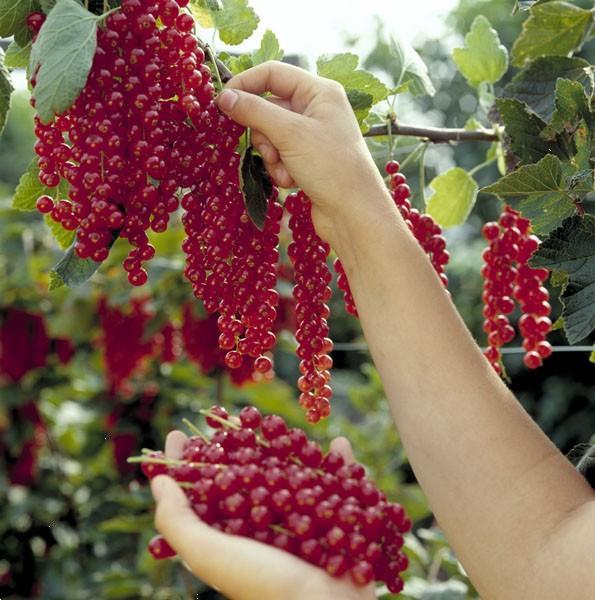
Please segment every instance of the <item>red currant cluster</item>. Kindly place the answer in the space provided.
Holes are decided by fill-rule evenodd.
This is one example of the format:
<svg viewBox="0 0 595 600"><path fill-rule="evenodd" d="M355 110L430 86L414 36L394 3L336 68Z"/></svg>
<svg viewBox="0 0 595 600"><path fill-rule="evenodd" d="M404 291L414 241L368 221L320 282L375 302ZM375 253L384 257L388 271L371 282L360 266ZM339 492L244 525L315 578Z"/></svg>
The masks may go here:
<svg viewBox="0 0 595 600"><path fill-rule="evenodd" d="M4 458L10 483L14 485L33 486L37 480L39 467L38 460L40 451L46 443L47 427L38 409L36 402L31 401L9 411L9 419L12 423L11 436L13 443L15 434L18 430L21 435L20 446L17 442L18 451L13 448L5 448Z"/></svg>
<svg viewBox="0 0 595 600"><path fill-rule="evenodd" d="M140 368L144 359L153 355L154 349L154 338L144 340L145 328L152 316L147 307L148 299L135 299L131 301L130 311L123 311L116 307L109 306L107 298L103 297L99 300L98 311L102 332L101 342L105 367L106 375L111 393L118 393L129 394L131 391L128 380L133 373Z"/></svg>
<svg viewBox="0 0 595 600"><path fill-rule="evenodd" d="M216 157L218 166L214 172L219 176L201 181L183 198L183 205L186 210L183 221L187 235L183 248L187 256L185 275L191 283L195 297L202 299L207 312L219 312L218 324L219 330L218 347L226 351L224 364L231 369L241 368L246 357L251 357L255 371L265 374L272 369L272 360L263 354L273 349L277 339L271 330L276 320L279 293L274 289L277 281L276 266L279 256L277 246L283 209L277 200L278 193L275 188L270 198L263 231L259 231L247 215L241 193L237 166L240 161L233 142Z"/></svg>
<svg viewBox="0 0 595 600"><path fill-rule="evenodd" d="M284 205L290 215L289 226L293 235L293 241L289 245L287 251L294 268L294 281L293 296L295 301L297 351L297 355L301 360L299 367L301 375L298 381L298 388L301 392L299 400L301 406L305 409L308 422L316 423L330 414L330 400L333 391L330 386L330 372L333 362L330 354L334 345L329 336L329 327L327 321L331 311L327 304L333 293L329 286L332 276L327 265L327 257L330 251L329 245L321 240L315 232L311 216L311 201L302 191L288 196Z"/></svg>
<svg viewBox="0 0 595 600"><path fill-rule="evenodd" d="M515 311L515 300L523 313L518 323L520 332L524 339L523 347L526 351L524 362L529 369L541 366L543 360L551 355L552 347L545 339L551 328L549 296L547 289L542 285L548 278L549 270L541 268L533 269L527 264L538 248L540 241L531 231L531 222L509 206L505 207L498 221L484 224L482 232L489 245L483 252L484 265L481 271L484 281L483 301L484 329L488 336L488 346L484 353L490 363L498 373L502 372L500 348L514 339L515 331L508 316Z"/></svg>
<svg viewBox="0 0 595 600"><path fill-rule="evenodd" d="M449 261L450 256L446 248L446 242L441 228L429 214L421 214L417 209L412 208L409 198L411 194L405 175L399 172L400 166L397 161L391 160L386 163L385 170L390 178L390 188L393 199L408 227L427 255L445 287L448 287L448 279L444 270ZM355 304L343 266L338 258L333 265L338 275L337 280L338 287L344 292L346 311L358 317Z"/></svg>
<svg viewBox="0 0 595 600"><path fill-rule="evenodd" d="M254 371L254 361L248 356L242 356L242 365L231 370L226 363L226 352L218 347L219 330L217 322L218 318L215 313L202 318L195 316L193 306L187 303L183 309L183 318L181 331L184 348L189 359L199 365L204 374L210 375L217 371L228 373L232 383L237 386L241 386L246 383L254 381L261 377L269 379L275 375L272 369L263 374Z"/></svg>
<svg viewBox="0 0 595 600"><path fill-rule="evenodd" d="M216 430L210 439L201 434L188 439L181 460L170 460L160 453L152 453L130 460L142 463L142 470L148 478L167 473L181 484L196 514L206 523L224 532L251 538L289 552L337 577L348 573L356 585L363 586L375 580L383 581L392 593L401 592L403 584L400 574L408 565L407 556L402 552L403 536L412 526L401 505L388 502L386 497L366 476L363 466L357 463L345 464L341 455L332 451L324 455L316 442L308 440L304 431L297 428L289 429L281 417L274 415L262 416L254 406L242 408L238 420L230 419L225 409L217 406L206 412L208 424ZM163 537L157 536L149 543L149 549L155 558L166 558L176 555Z"/></svg>
<svg viewBox="0 0 595 600"><path fill-rule="evenodd" d="M36 116L35 134L39 137L34 149L39 156L40 180L46 187L55 188L64 178L69 184L68 198L55 202L49 195L38 199L38 210L49 214L67 230L76 230L76 252L79 257L104 261L116 236L126 238L133 247L124 263L130 283L141 286L148 277L141 264L151 259L155 251L149 243L146 231L164 232L171 214L179 208L177 191L204 176L205 164L218 150L206 149L213 139L204 133L222 124L212 99L214 91L204 53L191 31L195 25L191 15L179 10L188 0L157 0L153 2L123 0L120 9L107 18L106 27L98 32L97 49L86 85L71 108L46 125ZM224 120L225 132L237 127ZM35 85L35 73L30 82Z"/></svg>
<svg viewBox="0 0 595 600"><path fill-rule="evenodd" d="M0 379L5 378L13 382L18 382L28 373L34 369L45 367L50 356L55 355L60 364L68 364L74 355L74 347L70 339L62 337L49 338L44 318L41 314L29 312L15 307L0 309Z"/></svg>

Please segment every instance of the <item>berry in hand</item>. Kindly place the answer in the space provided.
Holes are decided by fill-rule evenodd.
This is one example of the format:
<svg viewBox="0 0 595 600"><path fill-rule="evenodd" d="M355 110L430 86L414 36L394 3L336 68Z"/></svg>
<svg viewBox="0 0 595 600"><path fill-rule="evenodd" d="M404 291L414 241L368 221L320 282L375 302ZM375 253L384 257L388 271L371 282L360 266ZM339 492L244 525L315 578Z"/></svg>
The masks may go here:
<svg viewBox="0 0 595 600"><path fill-rule="evenodd" d="M401 505L390 503L366 476L364 468L357 464L345 465L341 455L331 452L324 456L318 444L309 440L301 429L289 429L283 419L276 415L262 416L255 407L247 406L239 413L239 424L220 406L204 412L209 423L217 427L210 439L202 436L188 438L180 460L168 460L159 452L129 460L141 463L145 475L150 478L165 472L179 482L197 516L221 531L254 539L289 552L337 577L348 574L355 585L364 586L373 581L383 581L395 594L402 589L401 573L407 568L408 560L402 550L403 536L412 526ZM148 545L154 558L166 558L176 554L161 536L156 536Z"/></svg>

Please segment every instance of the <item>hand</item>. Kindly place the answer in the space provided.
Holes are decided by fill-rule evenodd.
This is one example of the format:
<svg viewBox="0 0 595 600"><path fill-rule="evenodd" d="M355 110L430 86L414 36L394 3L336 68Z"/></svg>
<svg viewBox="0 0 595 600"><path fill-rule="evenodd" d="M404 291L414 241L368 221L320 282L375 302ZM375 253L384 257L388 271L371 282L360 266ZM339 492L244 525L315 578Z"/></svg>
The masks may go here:
<svg viewBox="0 0 595 600"><path fill-rule="evenodd" d="M381 177L373 161L362 136L343 87L335 81L313 75L299 68L279 62L271 61L248 70L232 78L217 99L218 107L234 120L252 129L252 143L261 154L270 175L280 187L301 187L313 202L313 219L318 234L333 245L333 238L337 237L341 225L336 219L343 214L351 222L357 223L363 216L364 200L383 196L392 207ZM370 193L374 189L382 191L381 195ZM273 96L261 97L264 92L271 92Z"/></svg>
<svg viewBox="0 0 595 600"><path fill-rule="evenodd" d="M234 600L266 600L316 599L369 600L375 597L372 583L364 588L356 588L348 578L334 578L318 567L313 566L291 554L256 541L219 532L201 521L193 511L183 491L171 477L159 476L152 480L151 487L157 505L155 519L156 528L189 566L193 573ZM187 438L181 431L174 431L169 434L166 441L165 453L170 458L180 458ZM331 444L331 449L340 452L349 463L354 461L350 443L344 438L337 438Z"/></svg>

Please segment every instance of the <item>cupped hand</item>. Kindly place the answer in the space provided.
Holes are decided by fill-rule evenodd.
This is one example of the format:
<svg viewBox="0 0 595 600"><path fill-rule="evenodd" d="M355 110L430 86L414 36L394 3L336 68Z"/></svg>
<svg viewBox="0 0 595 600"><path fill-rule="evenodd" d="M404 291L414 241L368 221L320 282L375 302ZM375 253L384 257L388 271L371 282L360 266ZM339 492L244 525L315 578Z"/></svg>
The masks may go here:
<svg viewBox="0 0 595 600"><path fill-rule="evenodd" d="M195 575L233 600L320 599L369 600L375 597L372 584L364 588L356 588L348 578L333 578L320 568L313 566L289 553L250 539L220 532L201 521L193 511L185 494L173 479L167 476L157 476L151 482L151 489L156 502L155 524L157 529L189 567ZM173 431L167 436L165 451L167 458L180 458L187 438L181 431ZM354 461L350 443L344 438L336 438L331 444L331 449L340 452L348 463Z"/></svg>
<svg viewBox="0 0 595 600"><path fill-rule="evenodd" d="M297 67L274 61L270 61L250 69L232 78L217 99L218 107L234 120L252 130L252 143L262 156L269 173L280 187L300 187L312 199L314 224L319 235L332 244L338 215L344 214L350 219L358 219L362 206L373 188L384 189L383 182L364 141L343 87L335 81L313 75Z"/></svg>

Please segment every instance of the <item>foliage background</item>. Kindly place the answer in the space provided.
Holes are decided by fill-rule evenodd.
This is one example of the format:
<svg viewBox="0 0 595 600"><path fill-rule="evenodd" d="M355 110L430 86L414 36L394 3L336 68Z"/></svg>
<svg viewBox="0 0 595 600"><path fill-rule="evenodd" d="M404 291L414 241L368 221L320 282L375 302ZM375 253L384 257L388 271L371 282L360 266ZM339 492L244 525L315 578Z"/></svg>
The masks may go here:
<svg viewBox="0 0 595 600"><path fill-rule="evenodd" d="M67 598L193 598L198 590L203 598L218 597L188 575L180 563L152 561L144 546L152 534L149 493L137 470L119 468L113 449L120 434L132 433L138 446L160 447L166 432L221 397L228 404L254 403L263 410L278 412L295 425L304 426L293 388L297 365L291 350L291 337L286 334L276 357L278 380L236 388L222 375L207 377L190 361L183 359L172 365L150 359L128 395L112 398L108 392L99 339L98 297L107 293L112 304L127 307L131 296L151 295L155 317L146 329L156 329L166 318L179 324L182 304L192 296L181 276L180 229L155 237L158 256L150 269L150 288L132 292L123 282L118 266L123 253L117 248L93 282L72 292L61 289L49 294L47 272L60 254L40 217L10 210L10 199L18 179L33 157L32 113L25 92L15 94L5 131L0 138L0 308L18 307L43 314L51 336L72 338L77 350L73 361L63 366L53 358L46 367L34 370L21 381L0 385L0 430L3 448L17 453L32 435L31 424L19 418L19 408L35 401L47 428L39 455L39 471L30 486L10 485L6 463L0 472L0 598ZM477 597L436 525L421 491L417 486L384 401L382 386L366 351L336 351L334 413L329 422L312 429L311 434L325 441L340 433L351 439L359 458L390 496L402 502L415 521L414 533L406 543L411 562L405 597L454 599ZM505 358L512 389L546 433L565 454L577 443L588 441L595 429L595 388L587 354L555 353L538 372L524 370L520 354ZM483 342L481 307L481 223L497 216L501 204L493 196L481 195L467 223L447 233L452 262L447 269L455 303L478 341ZM451 38L424 41L419 47L438 93L432 98L419 98L399 104L399 114L409 123L430 112L435 125L462 126L479 110L476 101L450 59ZM519 33L523 15L510 16L514 3L508 0L461 1L449 18L450 35L460 41L477 14L486 14L508 48ZM429 149L426 165L426 181L453 164L470 168L483 160L486 144L470 143ZM331 329L335 342L362 342L358 322L344 314L339 296L334 302ZM381 75L391 71L379 42L364 65ZM406 173L421 205L418 167L413 163ZM478 173L479 185L487 185L499 176L494 166ZM152 394L150 420L139 417L140 400ZM403 159L413 147L411 139L400 139L396 157ZM386 153L381 138L370 144L381 163ZM124 408L115 427L106 423L116 404ZM567 343L557 331L550 340L555 344Z"/></svg>

